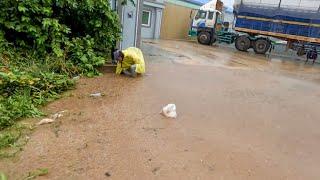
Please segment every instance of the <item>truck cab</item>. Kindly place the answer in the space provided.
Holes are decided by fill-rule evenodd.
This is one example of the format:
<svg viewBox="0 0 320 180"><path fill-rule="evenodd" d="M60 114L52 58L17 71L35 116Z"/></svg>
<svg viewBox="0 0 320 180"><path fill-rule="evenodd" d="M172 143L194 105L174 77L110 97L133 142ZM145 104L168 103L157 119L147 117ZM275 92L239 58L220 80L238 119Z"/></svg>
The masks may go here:
<svg viewBox="0 0 320 180"><path fill-rule="evenodd" d="M199 44L203 44L208 45L214 43L217 39L216 35L216 31L220 30L222 27L222 13L219 11L212 8L200 8L196 14L192 19L191 28L189 32L189 36L197 36Z"/></svg>

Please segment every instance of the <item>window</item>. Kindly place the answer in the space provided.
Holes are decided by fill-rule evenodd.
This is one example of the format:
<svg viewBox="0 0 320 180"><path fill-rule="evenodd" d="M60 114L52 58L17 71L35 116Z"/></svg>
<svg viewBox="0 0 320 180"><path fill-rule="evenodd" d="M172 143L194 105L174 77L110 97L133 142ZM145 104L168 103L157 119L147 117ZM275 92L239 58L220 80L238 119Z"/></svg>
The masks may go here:
<svg viewBox="0 0 320 180"><path fill-rule="evenodd" d="M206 11L198 11L197 15L195 16L195 20L201 19L205 19L206 17L206 13L207 15Z"/></svg>
<svg viewBox="0 0 320 180"><path fill-rule="evenodd" d="M217 23L221 23L219 24L223 23L223 18L221 14L217 12L216 15L217 17L218 15L217 22Z"/></svg>
<svg viewBox="0 0 320 180"><path fill-rule="evenodd" d="M151 24L151 11L149 11L143 10L142 15L142 25L145 26L150 26Z"/></svg>
<svg viewBox="0 0 320 180"><path fill-rule="evenodd" d="M214 13L215 12L209 12L208 19L211 20L213 19Z"/></svg>

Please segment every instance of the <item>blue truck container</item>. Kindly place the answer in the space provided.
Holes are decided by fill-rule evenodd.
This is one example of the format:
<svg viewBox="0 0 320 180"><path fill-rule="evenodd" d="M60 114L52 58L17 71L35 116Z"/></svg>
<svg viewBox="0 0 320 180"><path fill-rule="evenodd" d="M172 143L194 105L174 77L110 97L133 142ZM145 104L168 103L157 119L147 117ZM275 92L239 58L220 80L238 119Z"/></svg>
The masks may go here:
<svg viewBox="0 0 320 180"><path fill-rule="evenodd" d="M247 34L239 36L235 40L237 50L245 51L251 47L258 53L263 54L270 48L270 42L268 37L273 37L283 39L288 42L288 48L292 48L296 46L303 47L309 47L316 48L320 43L320 0L242 0L240 1L236 1L234 8L234 12L236 19L234 30ZM257 36L261 36L261 35L266 37L261 37L257 44Z"/></svg>
<svg viewBox="0 0 320 180"><path fill-rule="evenodd" d="M240 4L240 6L235 10L235 14L237 18L235 26L236 30L241 31L257 32L261 33L274 34L275 36L292 38L295 40L306 40L310 42L320 43L320 12L318 8L316 11L312 10L291 9L281 8L279 1L279 6L277 7L260 6Z"/></svg>

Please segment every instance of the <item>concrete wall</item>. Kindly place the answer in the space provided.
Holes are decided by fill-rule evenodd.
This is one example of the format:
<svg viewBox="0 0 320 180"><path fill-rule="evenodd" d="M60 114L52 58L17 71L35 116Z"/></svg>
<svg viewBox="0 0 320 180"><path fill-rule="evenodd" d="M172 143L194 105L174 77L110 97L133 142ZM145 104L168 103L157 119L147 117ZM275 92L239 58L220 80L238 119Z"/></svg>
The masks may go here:
<svg viewBox="0 0 320 180"><path fill-rule="evenodd" d="M155 13L156 11L155 15L156 13L155 22L155 28L154 35L154 39L160 39L161 28L162 24L163 10L164 9L158 8L154 9L156 10Z"/></svg>
<svg viewBox="0 0 320 180"><path fill-rule="evenodd" d="M175 4L170 3L166 2L168 3L165 3L165 8L163 12L162 22L160 39L188 39L188 31L189 31L192 18L190 19L190 15L190 14L192 10L192 15L191 17L193 17L196 12L196 11L191 8L186 7Z"/></svg>
<svg viewBox="0 0 320 180"><path fill-rule="evenodd" d="M156 8L151 7L149 6L145 6L144 4L143 10L150 11L151 13L151 19L150 26L148 26L142 25L141 30L142 39L143 38L152 39L154 38L155 30L155 25L156 21L155 23L156 17Z"/></svg>
<svg viewBox="0 0 320 180"><path fill-rule="evenodd" d="M141 34L142 38L151 39L159 39L160 37L161 25L162 15L164 7L164 5L163 0L144 0L144 3L143 10L151 11L151 22L150 26L146 26L142 25L141 32Z"/></svg>
<svg viewBox="0 0 320 180"><path fill-rule="evenodd" d="M118 0L118 5L117 9L122 26L122 40L118 43L117 48L121 49L125 49L129 47L140 47L141 41L141 18L142 14L143 0L134 0L135 4L135 5L128 1L128 4L124 6L121 6L121 0Z"/></svg>

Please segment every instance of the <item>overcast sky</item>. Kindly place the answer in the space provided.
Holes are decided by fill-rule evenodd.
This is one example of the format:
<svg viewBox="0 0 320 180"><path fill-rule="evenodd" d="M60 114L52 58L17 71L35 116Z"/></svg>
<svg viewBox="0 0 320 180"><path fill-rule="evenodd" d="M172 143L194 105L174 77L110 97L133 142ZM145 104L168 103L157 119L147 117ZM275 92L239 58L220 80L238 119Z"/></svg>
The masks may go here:
<svg viewBox="0 0 320 180"><path fill-rule="evenodd" d="M233 7L234 0L221 0L223 1L225 6L232 7Z"/></svg>

